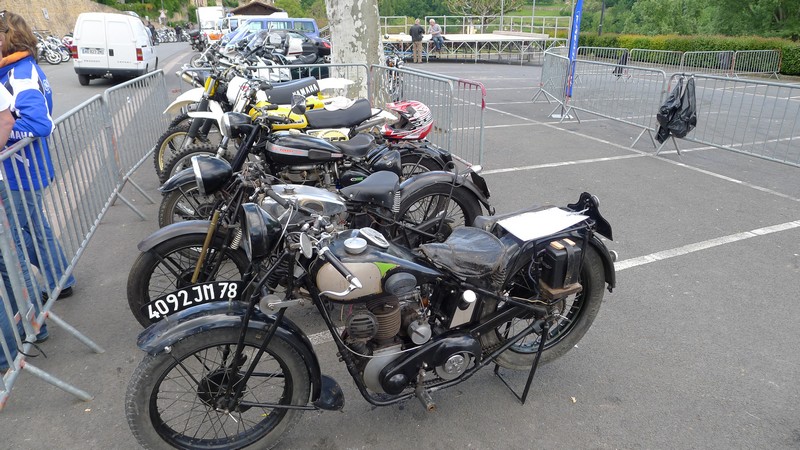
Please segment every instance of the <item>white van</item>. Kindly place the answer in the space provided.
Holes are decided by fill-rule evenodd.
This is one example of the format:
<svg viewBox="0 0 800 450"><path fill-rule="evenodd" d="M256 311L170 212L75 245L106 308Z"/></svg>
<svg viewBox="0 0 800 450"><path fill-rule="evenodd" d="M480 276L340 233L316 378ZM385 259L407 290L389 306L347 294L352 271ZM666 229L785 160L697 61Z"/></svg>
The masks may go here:
<svg viewBox="0 0 800 450"><path fill-rule="evenodd" d="M158 58L149 38L148 32L140 19L126 14L106 13L83 13L78 16L73 34L74 41L72 51L75 71L78 76L79 83L85 87L92 78L107 77L122 77L133 78L157 69Z"/></svg>

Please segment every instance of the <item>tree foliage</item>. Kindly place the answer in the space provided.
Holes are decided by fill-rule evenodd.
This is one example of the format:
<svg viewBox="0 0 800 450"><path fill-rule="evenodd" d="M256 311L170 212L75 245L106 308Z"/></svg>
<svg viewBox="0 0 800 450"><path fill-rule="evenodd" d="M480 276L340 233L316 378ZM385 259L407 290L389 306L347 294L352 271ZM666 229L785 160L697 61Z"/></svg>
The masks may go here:
<svg viewBox="0 0 800 450"><path fill-rule="evenodd" d="M499 16L501 13L501 9L505 12L509 12L518 9L526 3L524 0L507 0L503 1L491 0L445 0L445 4L452 13L456 15L469 16Z"/></svg>

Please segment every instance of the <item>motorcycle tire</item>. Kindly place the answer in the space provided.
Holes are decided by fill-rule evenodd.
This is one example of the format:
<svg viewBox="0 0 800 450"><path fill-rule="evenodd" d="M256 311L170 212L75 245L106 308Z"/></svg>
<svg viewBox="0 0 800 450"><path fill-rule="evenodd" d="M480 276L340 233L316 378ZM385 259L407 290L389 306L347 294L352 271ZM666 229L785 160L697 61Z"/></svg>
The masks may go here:
<svg viewBox="0 0 800 450"><path fill-rule="evenodd" d="M215 156L219 146L213 146L205 143L185 144L184 148L172 153L168 160L164 164L161 172L159 175L159 179L162 184L166 182L170 177L182 170L191 167L191 157L198 155L204 155Z"/></svg>
<svg viewBox="0 0 800 450"><path fill-rule="evenodd" d="M59 53L61 58L61 62L67 62L71 59L71 55L70 51L64 48L60 48Z"/></svg>
<svg viewBox="0 0 800 450"><path fill-rule="evenodd" d="M154 165L156 172L160 180L166 163L174 154L182 149L192 122L188 121L176 127L167 129L165 133L160 136L156 144L154 155ZM218 147L222 139L222 135L216 122L212 122L212 125L207 135L202 137L198 136L198 140L203 143Z"/></svg>
<svg viewBox="0 0 800 450"><path fill-rule="evenodd" d="M450 184L440 183L424 186L415 192L407 193L400 204L399 211L395 218L406 226L395 228L393 241L409 248L415 248L426 242L443 242L455 227L472 225L476 217L482 213L480 201L473 193L463 186L457 186L453 188ZM452 199L450 196L452 190Z"/></svg>
<svg viewBox="0 0 800 450"><path fill-rule="evenodd" d="M201 68L206 66L208 64L206 64L202 53L201 53L194 55L190 60L189 65L194 68Z"/></svg>
<svg viewBox="0 0 800 450"><path fill-rule="evenodd" d="M206 238L206 234L187 234L171 238L140 254L132 266L127 281L127 296L130 309L137 321L145 328L154 322L141 309L151 301L190 284L200 250ZM201 273L200 281L217 280L242 280L249 266L249 262L245 253L241 248L234 250L226 247L221 256L218 251L225 246L221 237L215 236L209 246L210 252L209 257L221 257L222 259L218 269L213 273Z"/></svg>
<svg viewBox="0 0 800 450"><path fill-rule="evenodd" d="M562 356L575 346L587 332L598 313L604 296L605 280L603 263L597 251L591 246L583 249L585 257L579 280L583 288L578 294L570 296L563 301L558 326L551 327L539 364L545 364ZM541 337L533 332L498 356L496 363L505 368L516 370L529 370L538 351ZM530 325L532 319L525 317L518 317L480 336L482 347L487 351L505 344L505 339ZM534 294L533 281L528 274L530 266L526 265L510 278L511 282L508 286L511 296L522 298L530 298ZM491 314L499 307L496 300L486 298L482 311L482 318Z"/></svg>
<svg viewBox="0 0 800 450"><path fill-rule="evenodd" d="M446 170L437 161L425 155L407 154L401 157L401 166L402 172L401 179L404 180L414 175L431 171L435 171Z"/></svg>
<svg viewBox="0 0 800 450"><path fill-rule="evenodd" d="M51 50L47 50L43 53L45 53L45 58L49 64L53 65L57 65L61 63L62 59L60 53Z"/></svg>
<svg viewBox="0 0 800 450"><path fill-rule="evenodd" d="M159 209L158 220L159 227L163 227L178 222L190 220L209 220L212 216L214 207L217 203L218 199L217 194L209 196L200 194L198 187L195 183L189 183L165 194L162 198L162 201Z"/></svg>
<svg viewBox="0 0 800 450"><path fill-rule="evenodd" d="M264 336L264 331L250 329L245 334L243 355L244 365L234 374L225 369L240 337L240 328L223 328L195 333L172 345L171 351L154 355L146 355L135 369L128 386L125 398L125 410L128 424L133 434L142 447L150 449L195 448L213 449L272 448L296 425L302 414L302 410L274 409L245 405L240 405L241 401L255 403L277 403L287 405L306 405L310 396L311 384L308 366L298 351L278 333L274 335L260 359L240 398L229 413L214 407L215 403L228 401L223 396L229 382L241 382L241 375L255 359Z"/></svg>

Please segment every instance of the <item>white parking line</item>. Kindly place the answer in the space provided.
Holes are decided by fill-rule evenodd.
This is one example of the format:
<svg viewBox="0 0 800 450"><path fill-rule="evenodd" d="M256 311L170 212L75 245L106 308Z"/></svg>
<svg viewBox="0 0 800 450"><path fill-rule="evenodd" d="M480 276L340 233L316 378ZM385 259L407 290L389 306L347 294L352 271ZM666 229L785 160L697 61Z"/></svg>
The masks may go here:
<svg viewBox="0 0 800 450"><path fill-rule="evenodd" d="M793 221L781 224L765 227L721 237L679 247L625 260L615 263L615 270L619 271L687 254L726 244L740 241L751 238L788 230L800 227L800 221Z"/></svg>

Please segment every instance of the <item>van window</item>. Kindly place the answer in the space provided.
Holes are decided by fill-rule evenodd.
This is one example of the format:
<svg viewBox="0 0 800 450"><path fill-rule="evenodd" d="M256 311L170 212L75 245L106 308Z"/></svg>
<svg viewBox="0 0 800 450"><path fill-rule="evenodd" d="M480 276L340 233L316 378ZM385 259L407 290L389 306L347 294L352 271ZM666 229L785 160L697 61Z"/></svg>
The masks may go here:
<svg viewBox="0 0 800 450"><path fill-rule="evenodd" d="M289 21L270 21L269 20L267 29L271 30L274 29L290 29L291 25Z"/></svg>
<svg viewBox="0 0 800 450"><path fill-rule="evenodd" d="M309 21L294 21L294 30L303 33L313 33L316 31L313 22Z"/></svg>

